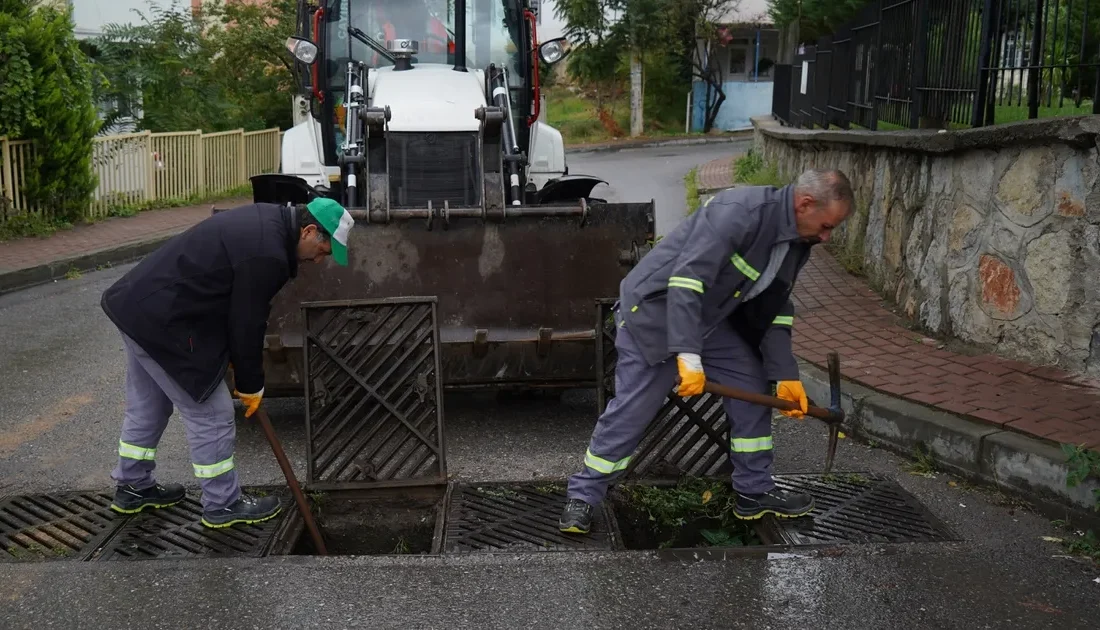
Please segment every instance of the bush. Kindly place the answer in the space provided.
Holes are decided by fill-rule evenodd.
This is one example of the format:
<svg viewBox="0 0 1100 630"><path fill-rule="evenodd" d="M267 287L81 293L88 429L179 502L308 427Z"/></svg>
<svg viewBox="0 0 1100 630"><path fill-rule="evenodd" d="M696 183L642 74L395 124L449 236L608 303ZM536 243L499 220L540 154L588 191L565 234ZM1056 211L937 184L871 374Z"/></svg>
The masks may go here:
<svg viewBox="0 0 1100 630"><path fill-rule="evenodd" d="M92 70L73 33L69 10L58 10L48 5L32 9L30 2L0 1L0 135L35 141L36 155L26 166L26 191L31 203L42 207L57 219L72 221L82 217L97 183L91 166L92 140L100 127L93 101Z"/></svg>

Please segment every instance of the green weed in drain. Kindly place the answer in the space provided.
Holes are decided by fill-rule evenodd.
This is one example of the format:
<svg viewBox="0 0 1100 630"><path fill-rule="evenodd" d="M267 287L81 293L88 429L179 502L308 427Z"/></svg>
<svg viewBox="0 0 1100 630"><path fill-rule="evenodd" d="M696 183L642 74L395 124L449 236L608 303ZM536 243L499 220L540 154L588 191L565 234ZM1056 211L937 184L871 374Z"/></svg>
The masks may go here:
<svg viewBox="0 0 1100 630"><path fill-rule="evenodd" d="M660 539L658 547L663 548L682 543L681 539L687 530L697 527L701 540L696 546L747 546L761 543L751 525L736 518L733 512L735 496L727 481L688 477L673 487L658 487L638 485L622 487L623 494L631 504L645 515Z"/></svg>

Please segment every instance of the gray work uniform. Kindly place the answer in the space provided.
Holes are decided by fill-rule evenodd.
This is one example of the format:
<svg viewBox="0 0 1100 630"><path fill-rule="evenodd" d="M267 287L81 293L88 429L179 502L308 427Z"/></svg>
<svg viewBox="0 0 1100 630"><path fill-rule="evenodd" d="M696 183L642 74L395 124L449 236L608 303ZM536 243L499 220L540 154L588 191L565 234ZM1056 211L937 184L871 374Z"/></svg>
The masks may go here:
<svg viewBox="0 0 1100 630"><path fill-rule="evenodd" d="M810 255L810 245L798 239L793 207L793 185L780 189L769 187L741 187L720 192L658 243L621 282L619 300L614 309L617 337L616 394L598 420L584 460L584 469L570 478L567 495L595 505L604 500L608 486L624 472L648 425L674 387L678 374L676 353L700 354L707 377L721 384L764 394L770 381L799 380L799 370L790 345L794 311L790 296L796 277ZM723 404L730 422L733 489L748 495L773 490L772 470L771 412L767 407L726 399Z"/></svg>

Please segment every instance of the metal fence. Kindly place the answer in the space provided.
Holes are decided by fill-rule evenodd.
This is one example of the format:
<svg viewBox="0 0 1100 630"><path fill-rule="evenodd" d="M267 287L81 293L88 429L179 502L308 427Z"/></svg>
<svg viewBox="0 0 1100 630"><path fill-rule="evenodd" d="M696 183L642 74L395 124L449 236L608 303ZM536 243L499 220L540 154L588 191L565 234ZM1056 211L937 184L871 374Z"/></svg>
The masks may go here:
<svg viewBox="0 0 1100 630"><path fill-rule="evenodd" d="M162 133L145 132L97 137L93 139L92 164L98 183L85 213L85 219L107 217L113 210L154 202L181 202L200 197L222 194L247 185L249 176L279 171L282 133L276 128L252 132L238 130L208 134L198 131ZM27 194L27 174L32 167L36 148L30 140L11 140L0 136L0 224L21 215L34 214L50 216L51 210L33 204Z"/></svg>
<svg viewBox="0 0 1100 630"><path fill-rule="evenodd" d="M789 89L777 89L773 97L773 114L789 126L889 129L896 128L966 128L1052 116L1100 114L1100 0L872 0L850 22L811 45L800 47L790 68ZM787 70L777 69L777 82Z"/></svg>

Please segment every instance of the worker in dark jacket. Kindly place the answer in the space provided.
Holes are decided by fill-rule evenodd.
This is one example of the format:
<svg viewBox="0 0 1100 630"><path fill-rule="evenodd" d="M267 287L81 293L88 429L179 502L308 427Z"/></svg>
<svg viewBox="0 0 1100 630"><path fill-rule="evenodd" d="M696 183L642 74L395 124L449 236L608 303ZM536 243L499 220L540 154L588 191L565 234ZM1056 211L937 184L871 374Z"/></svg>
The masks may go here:
<svg viewBox="0 0 1100 630"><path fill-rule="evenodd" d="M580 472L571 477L559 526L563 532L587 533L593 508L603 501L609 485L624 473L646 429L671 391L685 398L702 394L707 376L722 385L773 395L799 404L801 409L782 413L799 419L809 406L790 343L795 310L789 296L813 245L824 241L850 213L853 195L847 176L838 171L809 170L788 187L740 187L720 192L658 243L621 282L619 300L613 308L617 337L616 393L597 422ZM736 494L735 516L751 520L768 513L791 517L807 514L813 509L812 497L778 491L771 475L772 460L771 411L766 407L728 399L723 402L731 433L732 486Z"/></svg>
<svg viewBox="0 0 1100 630"><path fill-rule="evenodd" d="M119 447L119 461L112 475L118 485L112 508L121 513L135 513L147 507L163 507L180 502L186 493L180 484L157 484L154 478L156 448L174 407L178 409L184 423L195 474L202 486L203 524L211 528L258 522L274 517L281 509L277 497L256 498L242 495L235 466L235 416L231 394L224 381L229 365L233 366L235 390L250 417L259 407L264 391L262 352L271 300L289 279L296 277L299 261L322 262L329 254L338 265L346 265L348 233L354 222L349 213L333 199L319 198L298 207L256 203L218 213L165 243L105 291L100 305L121 333L127 359L126 408Z"/></svg>

